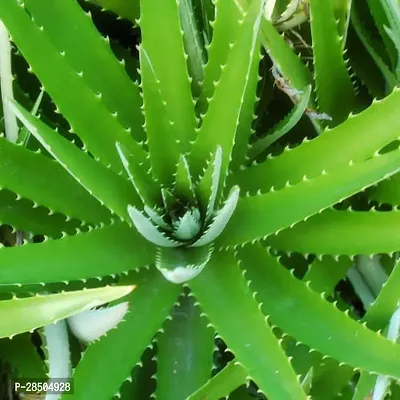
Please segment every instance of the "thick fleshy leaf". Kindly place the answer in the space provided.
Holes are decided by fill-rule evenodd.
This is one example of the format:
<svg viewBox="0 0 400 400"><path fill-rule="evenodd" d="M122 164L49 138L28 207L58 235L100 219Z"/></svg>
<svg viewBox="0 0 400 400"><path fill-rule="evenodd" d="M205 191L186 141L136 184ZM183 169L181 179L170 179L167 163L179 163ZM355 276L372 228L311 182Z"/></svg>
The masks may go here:
<svg viewBox="0 0 400 400"><path fill-rule="evenodd" d="M137 363L128 377L122 384L117 394L114 395L113 400L119 398L122 400L130 400L138 398L149 399L153 393L154 394L156 384L154 376L157 367L155 359L155 349L153 345L149 345L145 350L142 355L139 362Z"/></svg>
<svg viewBox="0 0 400 400"><path fill-rule="evenodd" d="M152 221L141 212L133 206L129 205L128 210L129 215L137 231L147 240L157 246L168 247L176 247L181 244L169 238L160 231L159 231L158 227L153 224Z"/></svg>
<svg viewBox="0 0 400 400"><path fill-rule="evenodd" d="M128 148L120 143L116 143L116 147L122 163L134 187L142 202L145 206L154 207L160 203L160 194L159 189L144 165L137 162L134 154L130 153Z"/></svg>
<svg viewBox="0 0 400 400"><path fill-rule="evenodd" d="M246 91L252 70L252 61L259 49L256 48L258 44L258 36L263 5L263 1L255 0L252 4L243 20L236 40L231 50L215 89L214 95L210 101L207 112L204 117L189 158L191 168L195 177L199 176L206 163L210 153L215 151L218 145L222 147L222 162L220 184L220 190L224 183L227 174L237 129Z"/></svg>
<svg viewBox="0 0 400 400"><path fill-rule="evenodd" d="M162 323L168 316L181 288L166 281L155 268L150 270L144 270L136 276L127 277L126 280L136 285L136 290L126 299L129 301L130 307L124 321L120 323L116 329L109 331L107 335L100 338L100 340L90 344L73 374L75 395L64 395L63 399L85 400L89 399L108 400L117 392L123 380L130 376L132 368L138 363L143 352ZM108 368L112 364L112 369Z"/></svg>
<svg viewBox="0 0 400 400"><path fill-rule="evenodd" d="M376 201L380 204L384 203L389 204L393 206L400 206L400 174L396 174L389 179L381 182L375 187L371 188L368 192L368 195L371 200Z"/></svg>
<svg viewBox="0 0 400 400"><path fill-rule="evenodd" d="M257 293L257 299L261 302L264 313L269 316L273 322L291 336L328 356L353 367L398 378L400 374L400 366L398 362L400 355L400 347L355 321L339 310L332 304L323 299L320 294L312 291L280 264L276 258L272 256L261 246L257 245L239 250L238 257L242 262L241 266L245 271L245 277L251 281L250 287ZM311 323L314 329L308 329Z"/></svg>
<svg viewBox="0 0 400 400"><path fill-rule="evenodd" d="M343 51L339 35L337 29L337 23L334 13L334 7L332 1L316 0L310 0L311 27L313 46L313 54L316 88L318 100L319 110L328 114L333 120L333 124L343 122L348 116L351 111L354 111L356 105L355 94L350 77L343 58Z"/></svg>
<svg viewBox="0 0 400 400"><path fill-rule="evenodd" d="M393 69L394 69L398 75L400 72L400 62L399 57L400 53L399 48L400 22L400 4L395 0L368 0L367 2L376 25L385 45L385 48L390 57Z"/></svg>
<svg viewBox="0 0 400 400"><path fill-rule="evenodd" d="M180 23L178 2L174 0L166 0L157 4L155 8L153 2L141 1L140 18L139 24L141 29L142 43L141 45L145 50L153 72L158 81L158 87L165 105L167 121L173 124L172 135L160 141L159 145L165 146L169 141L178 140L180 150L178 154L187 152L190 147L190 141L194 139L196 122L186 59L183 42L183 34ZM146 92L146 80L142 81L144 93ZM158 144L153 141L154 146ZM154 114L153 118L158 118Z"/></svg>
<svg viewBox="0 0 400 400"><path fill-rule="evenodd" d="M245 164L247 152L251 135L254 134L253 123L256 119L256 107L259 100L258 94L260 93L259 85L260 77L258 72L259 70L261 58L261 53L260 34L255 47L256 49L252 62L249 78L244 96L243 103L236 132L234 146L232 150L232 158L230 164L230 170L234 170L239 168Z"/></svg>
<svg viewBox="0 0 400 400"><path fill-rule="evenodd" d="M222 66L226 65L229 54L230 48L229 44L236 42L240 29L240 25L239 21L243 19L243 11L239 6L237 1L220 0L215 3L215 16L212 22L213 29L211 42L207 50L208 60L205 66L204 77L204 81L202 84L202 91L198 106L201 113L205 113L209 101L213 96L215 89L214 83L220 79L222 71ZM207 8L206 1L202 0L202 6ZM202 9L207 17L207 10Z"/></svg>
<svg viewBox="0 0 400 400"><path fill-rule="evenodd" d="M264 17L262 21L261 32L261 42L270 57L284 78L287 79L296 90L301 91L305 89L308 85L312 84L312 76L309 70L302 62L302 61L276 29L271 22ZM311 98L310 106L315 105Z"/></svg>
<svg viewBox="0 0 400 400"><path fill-rule="evenodd" d="M149 149L149 156L151 164L151 170L153 177L163 185L170 185L173 181L173 175L175 171L175 166L178 161L180 152L178 140L175 130L175 126L168 113L166 101L161 90L160 78L156 73L155 67L144 45L142 43L139 48L141 75L142 82L141 85L143 93L143 110L146 122L146 130Z"/></svg>
<svg viewBox="0 0 400 400"><path fill-rule="evenodd" d="M206 53L204 45L203 33L200 27L200 23L197 21L195 9L192 0L184 0L178 2L181 24L184 35L183 35L185 51L188 57L188 62L189 74L192 80L192 89L195 97L199 97L201 90L200 86L204 79L204 66L206 62Z"/></svg>
<svg viewBox="0 0 400 400"><path fill-rule="evenodd" d="M201 387L189 396L186 400L201 400L205 398L222 398L230 394L235 389L247 381L247 371L241 364L233 360L217 374L210 379Z"/></svg>
<svg viewBox="0 0 400 400"><path fill-rule="evenodd" d="M299 121L303 115L309 103L310 99L311 90L311 86L307 86L307 87L298 104L296 104L291 112L282 120L266 134L266 136L256 141L249 149L247 157L252 160L262 153L270 146L293 128Z"/></svg>
<svg viewBox="0 0 400 400"><path fill-rule="evenodd" d="M226 64L228 59L230 48L230 44L235 43L241 30L241 22L248 7L242 2L220 0L215 3L215 18L213 22L214 33L212 41L208 49L208 53L209 59L205 68L205 77L202 87L202 95L199 100L198 108L201 113L204 114L213 95L216 87L215 83L220 79L223 68ZM251 128L254 117L254 105L256 101L256 92L258 81L258 70L260 59L260 51L256 51L254 55L247 85L245 92L238 125L236 132L235 141L232 152L231 169L237 168L244 163L249 137L252 132ZM255 48L260 49L260 44L258 43Z"/></svg>
<svg viewBox="0 0 400 400"><path fill-rule="evenodd" d="M66 62L76 71L82 73L82 78L87 86L95 93L101 93L102 104L107 107L108 113L115 114L116 119L126 128L130 129L134 138L139 141L144 140L145 136L143 129L143 116L140 110L141 102L138 85L131 80L125 70L124 66L113 53L108 42L102 38L88 14L84 13L77 1L62 0L50 3L45 0L26 0L25 6L36 24L40 26L59 52L63 52ZM75 21L72 27L70 21ZM98 68L99 64L103 68Z"/></svg>
<svg viewBox="0 0 400 400"><path fill-rule="evenodd" d="M236 356L238 361L246 368L249 378L255 381L260 389L270 398L285 399L307 399L285 354L264 316L260 313L260 307L241 272L239 267L231 252L219 252L214 254L209 264L200 275L190 282L190 286L202 309L228 347ZM252 327L250 329L243 331L243 326Z"/></svg>
<svg viewBox="0 0 400 400"><path fill-rule="evenodd" d="M400 262L397 262L392 271L388 279L382 287L382 289L376 299L367 310L362 320L367 323L369 327L375 330L381 330L387 325L390 318L398 306L398 287L400 280ZM376 376L368 373L367 371L362 371L352 400L363 400L371 392L376 381Z"/></svg>
<svg viewBox="0 0 400 400"><path fill-rule="evenodd" d="M337 23L337 30L342 46L343 50L346 46L347 36L350 23L350 13L352 6L352 0L336 0L334 3L334 12Z"/></svg>
<svg viewBox="0 0 400 400"><path fill-rule="evenodd" d="M267 239L267 243L274 248L285 251L291 251L305 253L343 255L390 253L400 250L400 233L398 228L400 223L400 211L394 211L381 212L373 211L364 212L358 211L340 211L331 209L324 212L296 225L292 228L285 229L277 235ZM359 239L362 231L362 240Z"/></svg>
<svg viewBox="0 0 400 400"><path fill-rule="evenodd" d="M123 223L116 223L108 226L56 240L48 240L43 243L31 244L15 247L5 247L0 249L0 285L4 285L57 282L86 279L122 273L153 263L155 258L155 247L145 240L134 229Z"/></svg>
<svg viewBox="0 0 400 400"><path fill-rule="evenodd" d="M338 259L332 257L326 256L319 259L315 259L309 267L303 278L303 281L308 284L314 291L328 295L333 295L338 282L346 276L346 273L352 265L352 260L346 257Z"/></svg>
<svg viewBox="0 0 400 400"><path fill-rule="evenodd" d="M86 153L82 151L72 143L68 141L37 118L33 116L19 105L13 101L10 105L19 118L28 129L51 155L90 193L102 203L124 220L130 222L127 210L127 205L139 201L139 200L133 188L125 178L114 173L109 169L93 159Z"/></svg>
<svg viewBox="0 0 400 400"><path fill-rule="evenodd" d="M213 214L218 190L221 171L222 161L222 150L220 146L218 146L215 153L213 158L210 161L208 165L200 179L195 189L199 204L201 210L205 216L205 220L208 221Z"/></svg>
<svg viewBox="0 0 400 400"><path fill-rule="evenodd" d="M185 200L190 203L194 206L197 206L197 201L195 192L190 171L186 156L181 155L178 163L175 177L174 188L175 193L181 200Z"/></svg>
<svg viewBox="0 0 400 400"><path fill-rule="evenodd" d="M389 92L393 90L397 83L397 79L394 73L390 69L387 62L380 49L381 42L366 26L363 11L365 12L365 2L353 0L353 4L351 14L351 22L360 40L374 62L386 80L387 90ZM383 48L384 55L386 56L386 49Z"/></svg>
<svg viewBox="0 0 400 400"><path fill-rule="evenodd" d="M208 320L200 315L201 311L195 304L195 298L183 295L179 303L172 311L171 319L165 321L161 333L157 339L157 371L156 375L157 385L155 396L167 400L185 399L196 389L204 384L210 378L213 361L214 341L214 330L208 326Z"/></svg>
<svg viewBox="0 0 400 400"><path fill-rule="evenodd" d="M361 113L350 117L342 124L331 130L327 130L321 135L310 141L305 140L301 145L289 151L285 151L277 157L268 159L264 162L241 171L235 171L228 181L228 187L236 184L240 186L242 193L248 192L255 193L260 190L264 193L273 187L277 190L284 187L287 183L294 184L301 181L305 175L310 178L320 175L324 169L329 172L341 166L347 165L351 160L355 162L364 160L373 156L378 151L398 138L400 126L400 120L397 116L397 111L400 106L400 89L396 89L388 96L384 100L376 101L367 109ZM385 127L382 131L382 121L385 121Z"/></svg>
<svg viewBox="0 0 400 400"><path fill-rule="evenodd" d="M41 154L30 151L21 146L15 145L0 137L0 180L2 188L8 189L24 198L29 199L37 205L44 206L50 210L61 213L67 216L89 222L96 223L108 220L112 214L104 207L72 177L56 162Z"/></svg>
<svg viewBox="0 0 400 400"><path fill-rule="evenodd" d="M238 203L239 199L240 188L236 186L232 188L232 189L228 196L228 197L223 206L215 215L209 226L204 233L201 238L191 245L194 247L199 247L203 246L212 242L221 234L228 223L233 214Z"/></svg>
<svg viewBox="0 0 400 400"><path fill-rule="evenodd" d="M388 323L392 315L395 311L398 305L398 288L400 280L400 261L397 261L389 277L382 287L382 288L377 297L367 310L363 318L363 319L372 329L376 330L383 329Z"/></svg>
<svg viewBox="0 0 400 400"><path fill-rule="evenodd" d="M80 70L75 70L68 62L62 51L56 48L53 44L45 29L41 29L30 17L24 6L16 1L11 1L0 9L0 19L2 19L18 47L45 88L57 105L63 115L67 118L73 129L80 137L89 151L97 157L105 165L110 165L113 170L118 172L122 169L114 144L117 140L135 149L141 159L145 159L145 153L142 149L131 137L129 133L118 121L105 106L98 91L87 85ZM84 112L76 112L78 98L80 103L84 105ZM97 59L97 56L92 54L90 45L87 50L90 51L87 60ZM96 61L95 68L100 64ZM97 42L102 38L96 37Z"/></svg>
<svg viewBox="0 0 400 400"><path fill-rule="evenodd" d="M96 307L124 296L131 292L135 286L120 286L118 287L107 287L95 289L88 289L80 291L46 295L24 298L16 298L0 301L0 315L2 316L0 324L0 337L8 337L46 325L53 323L82 311Z"/></svg>
<svg viewBox="0 0 400 400"><path fill-rule="evenodd" d="M263 195L249 196L240 199L233 215L223 233L219 237L218 246L236 245L260 239L277 232L311 216L360 191L392 175L400 170L400 151L396 150L387 154L373 157L365 162L350 164L310 180L306 179L296 185L287 187L278 191L272 191ZM281 212L284 208L285 212Z"/></svg>
<svg viewBox="0 0 400 400"><path fill-rule="evenodd" d="M29 233L48 236L53 238L60 237L65 233L72 235L76 233L77 229L82 228L83 223L76 219L68 220L65 215L58 213L51 213L50 210L44 207L36 207L32 202L25 199L17 199L17 195L7 190L0 190L0 224L7 224L11 226L15 229L24 230Z"/></svg>

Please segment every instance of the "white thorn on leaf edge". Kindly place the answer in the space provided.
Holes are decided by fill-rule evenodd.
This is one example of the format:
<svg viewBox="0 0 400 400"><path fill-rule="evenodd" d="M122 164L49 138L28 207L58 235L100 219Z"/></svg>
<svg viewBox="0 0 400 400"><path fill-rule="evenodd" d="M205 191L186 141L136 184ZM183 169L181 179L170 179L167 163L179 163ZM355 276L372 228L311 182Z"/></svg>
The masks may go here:
<svg viewBox="0 0 400 400"><path fill-rule="evenodd" d="M73 334L79 339L85 342L90 342L95 340L117 326L119 322L123 319L128 309L128 302L124 302L112 307L94 310L88 310L68 318L68 324Z"/></svg>

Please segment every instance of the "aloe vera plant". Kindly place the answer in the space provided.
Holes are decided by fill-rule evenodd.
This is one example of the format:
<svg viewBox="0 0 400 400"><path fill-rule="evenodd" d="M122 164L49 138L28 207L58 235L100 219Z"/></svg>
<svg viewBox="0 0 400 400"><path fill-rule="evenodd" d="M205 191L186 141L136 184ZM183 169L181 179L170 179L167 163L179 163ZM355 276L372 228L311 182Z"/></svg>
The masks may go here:
<svg viewBox="0 0 400 400"><path fill-rule="evenodd" d="M0 316L0 359L9 364L12 377L73 378L75 393L61 398L91 399L132 398L195 399L244 398L293 399L362 398L373 392L377 399L396 392L395 382L400 379L400 348L397 344L400 234L399 193L400 135L398 75L400 7L397 1L368 1L380 54L370 43L358 15L365 10L355 1L180 0L116 2L96 0L95 6L73 1L11 0L0 5L0 19L5 25L0 45L0 70L5 137L0 139L0 222L16 230L10 245L0 249ZM105 38L99 31L122 21L101 22L105 12L97 4L130 20L129 31L138 37L137 48ZM24 316L47 306L46 313L35 319ZM31 331L36 328L41 343L31 343ZM363 60L369 60L371 73L363 68ZM9 300L11 292L22 298ZM115 300L126 295L122 304Z"/></svg>

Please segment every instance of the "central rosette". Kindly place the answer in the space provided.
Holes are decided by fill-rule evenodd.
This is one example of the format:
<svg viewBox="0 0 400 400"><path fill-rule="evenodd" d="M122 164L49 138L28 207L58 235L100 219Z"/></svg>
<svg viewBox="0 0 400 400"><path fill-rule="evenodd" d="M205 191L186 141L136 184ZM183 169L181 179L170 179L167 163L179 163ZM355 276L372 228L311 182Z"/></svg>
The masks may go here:
<svg viewBox="0 0 400 400"><path fill-rule="evenodd" d="M156 187L154 180L136 164L132 164L123 147L117 143L117 148L124 166L143 204L142 209L132 205L128 205L128 213L137 231L145 238L157 246L156 266L169 281L176 283L182 283L198 275L208 262L213 250L213 243L226 226L236 207L239 197L239 187L233 187L224 202L221 201L222 185L220 181L222 158L222 151L219 146L203 173L195 182L190 172L189 166L185 156L181 155L174 178L174 183L169 187Z"/></svg>
<svg viewBox="0 0 400 400"><path fill-rule="evenodd" d="M202 225L201 221L201 217L199 209L194 207L193 205L187 204L178 200L175 208L171 210L170 214L166 216L170 218L170 224L172 231L172 237L180 241L189 241L194 239L198 236L201 231Z"/></svg>

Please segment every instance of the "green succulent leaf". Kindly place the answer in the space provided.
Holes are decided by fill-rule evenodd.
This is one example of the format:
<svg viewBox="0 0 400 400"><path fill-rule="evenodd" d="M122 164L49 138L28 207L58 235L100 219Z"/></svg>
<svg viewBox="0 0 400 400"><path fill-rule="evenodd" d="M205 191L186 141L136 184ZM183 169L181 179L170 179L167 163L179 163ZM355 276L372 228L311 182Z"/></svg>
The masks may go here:
<svg viewBox="0 0 400 400"><path fill-rule="evenodd" d="M257 49L259 28L261 20L263 1L257 0L252 3L241 25L238 37L235 42L224 67L215 89L214 95L210 101L207 112L204 117L191 153L189 160L194 177L198 177L210 153L214 151L218 145L222 147L222 162L220 182L220 188L225 181L228 172L229 162L231 156L244 99L250 76L253 58L259 50ZM246 54L246 63L243 63L243 54Z"/></svg>
<svg viewBox="0 0 400 400"><path fill-rule="evenodd" d="M324 212L296 225L292 228L284 230L277 235L267 239L267 243L274 248L285 251L291 251L320 254L346 255L389 253L399 250L400 237L398 228L400 221L400 211L379 212L375 211L364 212L360 211L340 211L331 209ZM361 230L363 239L359 240Z"/></svg>
<svg viewBox="0 0 400 400"><path fill-rule="evenodd" d="M50 210L44 207L36 207L32 202L25 199L18 199L14 193L6 190L0 190L0 224L7 224L16 229L24 230L32 234L43 235L54 238L61 237L66 233L72 235L76 233L77 229L82 228L83 223L76 219L67 220L67 217L59 213L51 213Z"/></svg>
<svg viewBox="0 0 400 400"><path fill-rule="evenodd" d="M400 62L399 58L400 54L399 47L400 42L398 38L400 34L400 6L397 0L368 0L367 2L372 15L375 21L376 25L385 45L385 47L391 59L393 68L396 72L398 79L400 76Z"/></svg>
<svg viewBox="0 0 400 400"><path fill-rule="evenodd" d="M330 1L310 0L311 26L316 87L319 107L320 111L324 112L331 116L334 124L345 121L351 111L355 109L356 104L355 95L352 83L343 58L341 41L337 31L337 23L335 19L333 3Z"/></svg>
<svg viewBox="0 0 400 400"><path fill-rule="evenodd" d="M68 174L61 165L41 154L30 151L21 146L13 144L0 137L0 172L2 187L11 191L24 198L29 199L36 204L45 207L54 212L58 212L80 220L95 223L109 219L111 215L109 211L104 207L83 188L77 183L75 179ZM10 172L10 165L12 169L12 175ZM53 184L45 184L50 181Z"/></svg>
<svg viewBox="0 0 400 400"><path fill-rule="evenodd" d="M375 330L383 329L388 323L392 315L398 306L398 290L397 290L400 278L400 262L397 262L393 270L376 299L367 310L363 318L363 321L367 322L368 326ZM377 379L375 375L370 374L366 371L362 371L352 400L363 400L372 390Z"/></svg>
<svg viewBox="0 0 400 400"><path fill-rule="evenodd" d="M218 246L232 246L263 238L282 229L286 228L364 189L397 172L400 168L400 151L396 150L388 154L376 156L362 163L350 164L345 167L338 168L333 172L324 174L319 177L310 180L306 179L294 186L289 185L284 189L273 191L263 195L249 196L240 199L235 211L224 232L218 239ZM302 203L294 207L290 207L297 199L303 199ZM283 215L280 211L283 206L287 211Z"/></svg>
<svg viewBox="0 0 400 400"><path fill-rule="evenodd" d="M336 286L339 281L345 277L347 272L352 265L352 259L345 257L338 259L329 256L325 256L320 259L315 259L309 267L302 280L306 283L310 285L311 289L320 293L325 293L325 295L334 295Z"/></svg>
<svg viewBox="0 0 400 400"><path fill-rule="evenodd" d="M164 322L163 331L157 339L157 387L155 396L173 400L187 398L193 391L204 384L209 379L211 371L214 346L214 330L208 326L207 318L201 317L199 307L195 306L194 297L182 296L179 303L172 311L171 319Z"/></svg>
<svg viewBox="0 0 400 400"><path fill-rule="evenodd" d="M28 129L24 126L20 129L20 130L18 138L17 143L29 149L32 142L32 137ZM32 115L36 116L38 115L38 111L44 96L44 90L41 90L32 108L31 113Z"/></svg>
<svg viewBox="0 0 400 400"><path fill-rule="evenodd" d="M381 204L385 203L394 206L400 205L400 174L396 174L389 179L381 182L376 186L370 189L368 193L370 199L377 202Z"/></svg>
<svg viewBox="0 0 400 400"><path fill-rule="evenodd" d="M32 115L15 102L11 102L10 106L19 118L29 130L50 154L90 193L113 212L126 221L130 221L127 211L127 204L140 201L137 196L133 188L125 178L114 173L109 169L98 162L94 160L66 139L59 135L44 123Z"/></svg>
<svg viewBox="0 0 400 400"><path fill-rule="evenodd" d="M341 40L343 50L346 46L346 43L350 21L350 17L352 6L353 0L334 0L333 3L334 7L334 11L337 23L337 28L338 34Z"/></svg>
<svg viewBox="0 0 400 400"><path fill-rule="evenodd" d="M177 202L177 198L174 195L172 191L165 187L161 187L161 192L164 208L166 211L167 212L171 212L174 208Z"/></svg>
<svg viewBox="0 0 400 400"><path fill-rule="evenodd" d="M182 199L184 199L195 206L197 206L197 202L196 195L190 171L188 162L186 156L182 155L181 154L177 168L175 179L174 188L176 194Z"/></svg>
<svg viewBox="0 0 400 400"><path fill-rule="evenodd" d="M236 186L231 189L231 190L223 206L215 215L209 226L201 237L197 241L192 244L193 247L200 247L208 244L214 241L223 231L234 213L235 209L237 206L239 199L240 188Z"/></svg>
<svg viewBox="0 0 400 400"><path fill-rule="evenodd" d="M379 69L386 81L388 88L386 89L390 92L396 86L397 80L395 74L391 71L387 63L383 58L379 51L380 47L380 43L377 39L366 27L364 23L364 19L360 9L356 6L357 4L356 1L352 8L351 15L351 21L354 28L356 32L362 43L368 52L371 58Z"/></svg>
<svg viewBox="0 0 400 400"><path fill-rule="evenodd" d="M363 319L372 329L376 330L383 329L389 322L392 315L398 306L398 287L400 279L400 261L397 261L392 271L387 280L382 287L382 288L377 297L367 310L363 318Z"/></svg>
<svg viewBox="0 0 400 400"><path fill-rule="evenodd" d="M196 18L195 10L191 0L184 0L179 2L179 11L182 29L185 34L183 35L185 51L188 57L188 65L190 74L192 81L192 86L195 97L199 97L201 90L201 84L204 79L204 67L206 63L206 54L204 46L204 39L202 36L202 32L199 26L200 25Z"/></svg>
<svg viewBox="0 0 400 400"><path fill-rule="evenodd" d="M221 398L228 395L238 387L247 381L247 371L241 364L233 360L225 367L223 369L210 379L201 387L189 396L188 396L187 400L201 400L205 398Z"/></svg>
<svg viewBox="0 0 400 400"><path fill-rule="evenodd" d="M251 281L251 287L257 294L257 299L261 302L264 313L269 316L273 322L298 340L321 352L353 367L364 369L368 371L398 378L400 374L400 368L397 360L400 347L348 317L334 306L322 298L320 294L312 291L281 265L276 258L272 256L261 246L252 246L239 251L239 257L242 261L242 267L245 271L245 277ZM309 324L312 324L313 328L310 332ZM302 323L307 318L307 324Z"/></svg>
<svg viewBox="0 0 400 400"><path fill-rule="evenodd" d="M151 2L141 1L140 19L139 24L141 29L142 41L141 46L145 49L149 65L154 75L151 79L157 78L158 87L165 105L167 121L174 125L171 137L165 137L164 146L169 143L172 147L172 141L178 141L179 153L186 153L189 149L190 141L194 139L196 123L194 108L183 41L183 36L180 23L178 2L174 0L167 0L160 3L155 7ZM145 96L146 94L146 83L148 78L144 77L142 83ZM156 115L151 115L149 120L146 116L146 125L153 121Z"/></svg>
<svg viewBox="0 0 400 400"><path fill-rule="evenodd" d="M311 84L313 83L312 76L309 70L302 62L295 52L291 49L289 45L279 33L270 21L264 17L262 21L261 34L261 43L276 66L284 78L288 80L295 90L301 91ZM310 107L314 107L314 102L312 98L310 102Z"/></svg>
<svg viewBox="0 0 400 400"><path fill-rule="evenodd" d="M0 249L0 285L27 284L40 282L41 283L59 282L86 279L126 272L150 264L154 261L154 247L150 243L143 239L141 235L124 223L119 222L111 225L92 230L86 233L80 233L73 236L68 236L58 240L48 240L43 243L32 244L16 247L4 247Z"/></svg>
<svg viewBox="0 0 400 400"><path fill-rule="evenodd" d="M303 95L302 96L300 101L296 104L291 112L265 135L266 136L256 141L250 148L247 155L248 159L253 160L258 156L262 154L266 149L278 140L293 128L297 124L304 114L308 105L310 100L311 90L311 85L307 86Z"/></svg>
<svg viewBox="0 0 400 400"><path fill-rule="evenodd" d="M121 286L117 287L108 287L71 292L65 292L57 294L41 295L25 298L16 298L0 301L0 312L3 318L0 324L0 337L8 337L20 333L33 330L39 327L53 323L82 311L95 307L124 296L131 292L135 288L132 286Z"/></svg>
<svg viewBox="0 0 400 400"><path fill-rule="evenodd" d="M255 106L259 99L257 94L260 78L258 73L261 57L261 51L260 36L255 47L256 49L252 62L249 78L244 96L243 103L236 132L234 146L232 150L232 158L230 164L230 169L233 170L240 168L245 163L249 140L254 131L253 127L256 119L256 108Z"/></svg>
<svg viewBox="0 0 400 400"><path fill-rule="evenodd" d="M245 367L250 378L256 381L260 389L269 397L283 399L307 399L290 364L267 322L262 314L250 288L231 252L216 252L203 272L190 282L190 286L203 311L215 327L217 331L237 358L237 361ZM232 314L226 310L234 310L235 315L241 315L240 319L232 318ZM252 328L244 332L242 328L244 325Z"/></svg>
<svg viewBox="0 0 400 400"><path fill-rule="evenodd" d="M86 85L95 93L101 93L102 102L111 114L116 113L116 119L127 129L131 130L133 137L139 141L146 139L142 128L144 115L140 112L141 100L138 85L130 79L123 65L114 55L107 41L98 32L90 17L90 14L86 14L76 1L63 0L51 3L44 0L26 0L25 6L35 23L40 26L59 52L63 52L65 60L76 72L81 73ZM86 38L84 51L76 44L80 42L82 37ZM71 27L71 21L74 21L74 28Z"/></svg>
<svg viewBox="0 0 400 400"><path fill-rule="evenodd" d="M129 149L125 146L117 142L116 147L122 163L133 185L143 204L147 206L154 207L160 204L160 192L158 187L148 172L143 164L139 164L134 154L130 153Z"/></svg>
<svg viewBox="0 0 400 400"><path fill-rule="evenodd" d="M358 114L349 118L345 122L331 130L327 130L321 135L310 141L306 140L299 146L289 151L285 151L277 157L271 158L262 163L231 174L228 185L239 184L242 193L248 192L253 193L260 191L264 193L273 187L277 190L284 187L289 180L292 185L301 181L305 175L310 178L320 175L324 169L328 172L334 169L347 164L351 161L362 161L372 156L378 151L398 138L398 132L400 128L400 121L397 117L397 110L400 105L400 90L396 89L384 99L373 103L369 108ZM386 128L382 131L381 117L386 123ZM316 157L315 154L323 154L323 157ZM345 142L346 148L341 144ZM376 118L377 114L381 118Z"/></svg>
<svg viewBox="0 0 400 400"><path fill-rule="evenodd" d="M205 220L208 221L211 217L214 211L215 205L217 198L218 191L221 172L222 160L222 150L220 146L218 146L215 153L213 158L210 161L199 181L195 189L201 211L205 214Z"/></svg>
<svg viewBox="0 0 400 400"><path fill-rule="evenodd" d="M142 42L139 48L141 73L141 84L143 95L143 110L146 121L146 128L147 138L149 145L149 153L151 164L152 176L164 185L172 183L175 166L178 161L180 152L178 138L175 131L175 126L174 122L168 114L167 105L160 87L160 79L151 60L147 50ZM159 140L162 132L163 140Z"/></svg>
<svg viewBox="0 0 400 400"><path fill-rule="evenodd" d="M374 384L376 381L376 376L365 371L362 371L353 396L351 400L364 400L372 391Z"/></svg>
<svg viewBox="0 0 400 400"><path fill-rule="evenodd" d="M176 247L180 245L180 243L176 241L171 239L159 230L157 226L153 224L151 220L140 211L133 206L129 205L128 210L129 215L137 231L147 240L157 246L168 247Z"/></svg>
<svg viewBox="0 0 400 400"><path fill-rule="evenodd" d="M207 50L208 60L205 66L204 77L204 81L201 86L202 90L198 106L201 113L205 113L209 102L213 96L216 87L214 83L220 80L222 72L222 66L226 64L229 56L230 44L235 42L238 37L240 29L240 25L239 21L243 18L243 11L238 5L237 1L219 0L215 4L215 17L212 23L213 30L212 39ZM202 2L203 11L208 15L206 10L208 6L205 4L208 0Z"/></svg>
<svg viewBox="0 0 400 400"><path fill-rule="evenodd" d="M168 282L154 268L149 270L143 270L138 275L127 278L128 281L136 285L137 289L127 298L130 308L123 321L113 330L95 342L89 345L73 375L75 394L62 396L65 398L77 400L91 398L101 400L109 400L118 390L122 381L129 376L133 367L138 363L143 352L162 323L169 314L181 288ZM112 370L106 367L113 364ZM98 382L104 382L100 386Z"/></svg>
<svg viewBox="0 0 400 400"><path fill-rule="evenodd" d="M45 30L36 25L23 5L15 1L10 1L0 11L0 17L4 22L18 47L25 57L63 114L67 118L73 129L81 138L90 152L100 159L104 165L110 165L115 172L120 172L120 161L113 144L117 141L136 148L137 152L144 159L145 155L140 146L134 142L129 133L112 114L101 100L101 92L90 87L83 78L82 71L74 69L63 54L53 43ZM77 98L85 107L85 112L76 112ZM96 62L97 57L90 49L88 55L85 59ZM114 59L115 68L122 68ZM97 37L96 40L101 42L101 38ZM105 54L102 49L99 54ZM111 53L105 56L111 57ZM57 70L57 74L52 73Z"/></svg>

